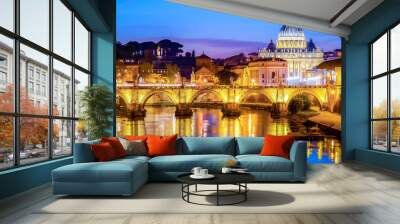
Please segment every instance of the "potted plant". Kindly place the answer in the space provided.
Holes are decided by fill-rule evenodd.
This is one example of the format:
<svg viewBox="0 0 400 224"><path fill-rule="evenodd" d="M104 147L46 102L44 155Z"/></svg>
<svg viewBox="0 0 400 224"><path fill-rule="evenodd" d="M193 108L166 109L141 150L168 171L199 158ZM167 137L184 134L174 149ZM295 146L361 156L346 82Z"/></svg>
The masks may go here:
<svg viewBox="0 0 400 224"><path fill-rule="evenodd" d="M110 136L109 130L112 125L112 121L111 118L113 114L113 97L112 93L106 85L96 84L85 88L80 94L80 100L79 105L82 110L82 115L81 117L85 123L87 127L89 141L90 140L96 139L107 136Z"/></svg>

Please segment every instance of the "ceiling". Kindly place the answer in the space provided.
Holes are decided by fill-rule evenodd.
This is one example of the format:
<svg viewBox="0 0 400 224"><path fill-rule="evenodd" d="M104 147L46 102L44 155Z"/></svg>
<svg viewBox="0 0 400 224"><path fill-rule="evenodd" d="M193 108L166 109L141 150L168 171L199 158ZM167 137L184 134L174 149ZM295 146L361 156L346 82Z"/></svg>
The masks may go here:
<svg viewBox="0 0 400 224"><path fill-rule="evenodd" d="M171 0L169 1L216 11L241 16L258 19L270 22L295 26L310 29L315 31L333 34L347 38L351 31L350 26L382 2L384 0Z"/></svg>

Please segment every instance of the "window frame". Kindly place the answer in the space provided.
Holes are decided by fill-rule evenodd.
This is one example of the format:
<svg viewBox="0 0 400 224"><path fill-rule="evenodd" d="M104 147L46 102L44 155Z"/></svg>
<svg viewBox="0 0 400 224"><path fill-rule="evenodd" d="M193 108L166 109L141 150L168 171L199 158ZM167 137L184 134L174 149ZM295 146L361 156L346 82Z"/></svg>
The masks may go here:
<svg viewBox="0 0 400 224"><path fill-rule="evenodd" d="M65 0L58 0L63 4L71 11L71 16L70 20L71 24L71 59L66 58L54 52L53 28L54 14L53 0L47 0L49 4L49 45L48 49L20 35L20 0L14 0L13 3L14 16L13 20L14 30L12 31L0 26L0 35L11 38L14 46L12 54L13 59L12 70L11 68L14 81L14 87L13 112L0 112L0 116L10 116L13 120L13 166L0 168L0 172L21 167L45 162L51 160L69 157L73 155L75 139L75 128L76 122L80 118L75 116L75 108L71 107L71 116L59 116L53 115L53 77L54 73L53 64L53 59L57 60L71 67L71 89L72 95L71 104L74 105L75 101L75 90L74 86L75 78L75 68L89 76L89 81L88 85L92 86L92 70L91 72L92 59L91 55L92 45L91 41L92 35L92 31L85 22L79 15ZM48 56L48 82L46 90L48 91L47 95L48 99L48 113L45 115L21 113L20 108L20 64L21 66L20 47L22 44ZM47 142L49 143L47 147L48 157L40 161L31 163L21 164L20 153L20 119L25 117L28 118L43 118L47 119L48 125L48 131ZM71 122L71 154L59 156L54 157L53 134L53 123L57 120L65 120ZM88 63L89 61L88 70L75 63L75 18L81 23L88 32L89 36L88 43ZM27 81L30 74L26 73ZM34 72L34 81L35 79L35 69Z"/></svg>
<svg viewBox="0 0 400 224"><path fill-rule="evenodd" d="M391 106L392 102L391 95L392 87L391 82L392 76L400 72L400 67L395 68L391 69L391 50L392 52L391 43L391 33L392 29L400 25L400 21L397 21L380 34L368 44L369 50L369 133L369 140L370 150L389 153L394 154L400 154L400 152L392 152L392 121L400 121L400 117L392 117L392 110ZM387 103L386 107L387 113L385 118L373 118L373 81L382 77L386 77L387 95ZM387 68L385 72L374 75L373 72L373 44L386 34L387 36L387 64ZM381 150L374 148L373 123L377 121L387 121L386 128L387 135L386 142L386 151Z"/></svg>

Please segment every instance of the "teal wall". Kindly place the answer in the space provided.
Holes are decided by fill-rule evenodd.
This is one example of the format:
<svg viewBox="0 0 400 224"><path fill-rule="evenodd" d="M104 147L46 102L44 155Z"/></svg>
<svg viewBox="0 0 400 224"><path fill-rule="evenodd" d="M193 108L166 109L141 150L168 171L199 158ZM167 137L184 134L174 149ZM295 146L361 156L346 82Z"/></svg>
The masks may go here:
<svg viewBox="0 0 400 224"><path fill-rule="evenodd" d="M38 186L42 185L51 181L51 171L56 168L62 166L67 165L72 163L72 158L70 157L68 158L60 159L32 165L27 166L1 172L0 175L1 190L0 191L0 199L22 192Z"/></svg>
<svg viewBox="0 0 400 224"><path fill-rule="evenodd" d="M369 102L370 104L369 91L369 43L391 26L400 21L400 0L385 0L385 1L361 19L351 27L351 33L348 40L344 44L344 72L343 117L343 136L344 159L353 159L392 170L399 170L400 162L400 157L395 155L388 155L388 153L377 152L369 150L370 145Z"/></svg>
<svg viewBox="0 0 400 224"><path fill-rule="evenodd" d="M91 54L92 58L92 63L91 68L93 73L92 78L92 83L101 83L107 85L112 91L115 98L114 64L115 30L115 0L66 0L79 15L92 32L92 50ZM51 180L51 171L56 168L62 166L72 163L72 157L26 166L10 170L0 172L0 199L16 194L47 183ZM109 128L111 133L115 131L115 116L113 116L113 126Z"/></svg>
<svg viewBox="0 0 400 224"><path fill-rule="evenodd" d="M102 84L108 86L112 92L114 100L113 101L113 115L111 119L113 124L109 129L110 135L115 135L116 120L115 105L116 98L115 65L115 56L116 58L115 49L116 37L115 33L116 27L116 1L112 0L97 0L97 8L102 16L102 18L108 29L104 33L104 30L93 30L92 37L92 71L93 73L92 82Z"/></svg>
<svg viewBox="0 0 400 224"><path fill-rule="evenodd" d="M114 73L115 69L114 61L114 46L115 48L114 39L114 35L111 33L93 33L92 38L92 70L93 74L92 81L94 83L98 83L103 84L107 86L111 89L114 94L114 98L113 102L115 105L115 77ZM116 124L115 115L115 108L114 110L114 115L112 118L114 126L110 127L109 131L111 135L115 135L115 122Z"/></svg>

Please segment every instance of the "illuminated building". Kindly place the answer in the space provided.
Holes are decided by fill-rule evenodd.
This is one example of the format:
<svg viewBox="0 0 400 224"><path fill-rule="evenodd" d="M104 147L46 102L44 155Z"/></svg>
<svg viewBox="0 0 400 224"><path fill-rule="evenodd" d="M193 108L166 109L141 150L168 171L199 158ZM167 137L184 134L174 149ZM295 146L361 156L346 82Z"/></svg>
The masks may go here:
<svg viewBox="0 0 400 224"><path fill-rule="evenodd" d="M238 66L233 66L231 69L231 71L237 74L238 74L238 78L235 83L236 85L243 86L250 86L251 84L250 74L249 69L247 65L236 65Z"/></svg>
<svg viewBox="0 0 400 224"><path fill-rule="evenodd" d="M260 59L253 61L248 64L249 70L250 79L255 85L264 86L278 86L279 84L286 85L287 83L287 63L285 60L278 58L266 58L264 59Z"/></svg>
<svg viewBox="0 0 400 224"><path fill-rule="evenodd" d="M211 71L209 68L205 67L202 67L195 72L194 73L191 78L191 82L194 83L204 85L210 85L217 84L219 80L218 79L215 75L215 72Z"/></svg>
<svg viewBox="0 0 400 224"><path fill-rule="evenodd" d="M249 62L247 65L239 65L231 67L231 71L239 75L238 79L235 83L241 86L277 86L280 84L287 85L287 63L285 60L278 58L266 58L264 59L260 59Z"/></svg>
<svg viewBox="0 0 400 224"><path fill-rule="evenodd" d="M326 61L322 63L317 66L317 69L324 71L324 75L326 76L327 83L329 83L333 85L341 85L342 67L340 58L337 59Z"/></svg>
<svg viewBox="0 0 400 224"><path fill-rule="evenodd" d="M271 41L266 48L261 49L258 54L258 57L262 59L267 58L281 58L287 61L287 81L288 85L296 85L305 84L305 77L306 71L311 69L319 64L323 62L323 58L324 54L320 49L316 47L314 43L311 38L307 43L304 33L303 29L284 25L281 27L276 45Z"/></svg>
<svg viewBox="0 0 400 224"><path fill-rule="evenodd" d="M201 67L205 67L209 69L210 70L212 70L214 66L211 58L203 53L203 54L195 58L196 65L196 69L200 69Z"/></svg>
<svg viewBox="0 0 400 224"><path fill-rule="evenodd" d="M138 78L139 74L139 66L138 64L130 63L126 61L120 60L117 61L116 71L117 81L122 83L123 82L136 82Z"/></svg>

